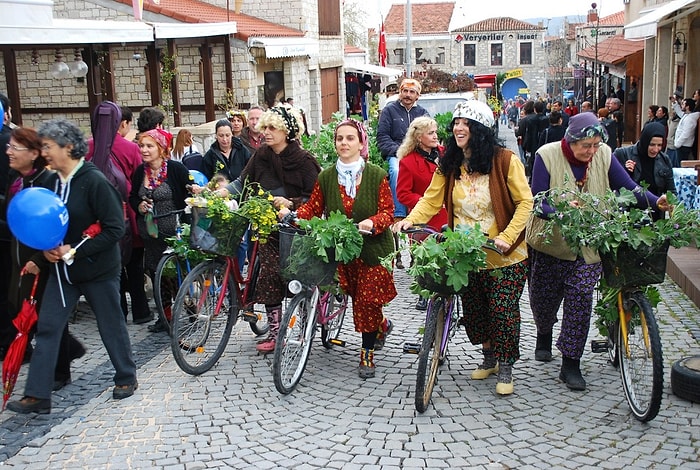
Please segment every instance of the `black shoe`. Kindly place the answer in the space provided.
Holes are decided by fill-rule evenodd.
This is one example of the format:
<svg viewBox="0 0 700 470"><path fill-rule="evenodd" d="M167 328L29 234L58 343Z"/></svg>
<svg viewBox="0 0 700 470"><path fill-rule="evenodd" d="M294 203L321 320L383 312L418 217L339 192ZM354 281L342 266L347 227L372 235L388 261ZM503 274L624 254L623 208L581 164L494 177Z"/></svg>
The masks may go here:
<svg viewBox="0 0 700 470"><path fill-rule="evenodd" d="M120 400L129 397L133 395L135 390L138 389L138 382L134 382L133 384L119 385L115 386L113 390L113 398L116 400Z"/></svg>
<svg viewBox="0 0 700 470"><path fill-rule="evenodd" d="M558 378L565 383L570 390L582 391L586 389L586 383L581 374L580 369L580 360L576 360L571 358L563 357L562 362L561 370Z"/></svg>
<svg viewBox="0 0 700 470"><path fill-rule="evenodd" d="M154 318L153 314L146 315L148 316L133 319L133 323L139 325L137 324L142 324L151 322Z"/></svg>
<svg viewBox="0 0 700 470"><path fill-rule="evenodd" d="M22 414L34 413L43 414L49 414L51 410L51 399L42 399L26 396L17 401L11 401L7 403L7 409Z"/></svg>
<svg viewBox="0 0 700 470"><path fill-rule="evenodd" d="M425 311L427 308L428 299L420 297L417 302L415 307L416 309L421 311Z"/></svg>
<svg viewBox="0 0 700 470"><path fill-rule="evenodd" d="M82 343L81 343L76 339L71 337L69 353L70 362L71 361L78 359L82 357L86 354L86 350Z"/></svg>
<svg viewBox="0 0 700 470"><path fill-rule="evenodd" d="M542 362L550 362L552 359L551 344L552 346L552 334L551 332L547 334L543 334L537 333L537 339L535 349L535 360Z"/></svg>
<svg viewBox="0 0 700 470"><path fill-rule="evenodd" d="M167 325L159 319L153 324L148 326L148 331L154 333L162 332L166 332L168 329Z"/></svg>
<svg viewBox="0 0 700 470"><path fill-rule="evenodd" d="M59 379L55 378L54 381L52 390L55 391L61 390L64 387L72 382L70 377L62 379Z"/></svg>

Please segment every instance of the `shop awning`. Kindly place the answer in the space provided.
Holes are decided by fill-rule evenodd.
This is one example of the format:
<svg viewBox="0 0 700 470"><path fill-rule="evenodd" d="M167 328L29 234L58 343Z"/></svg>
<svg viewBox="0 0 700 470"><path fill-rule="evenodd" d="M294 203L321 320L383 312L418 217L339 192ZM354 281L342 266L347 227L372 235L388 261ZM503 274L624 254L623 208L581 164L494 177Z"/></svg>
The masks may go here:
<svg viewBox="0 0 700 470"><path fill-rule="evenodd" d="M319 46L318 41L310 38L302 37L249 37L248 42L248 48L260 48L264 49L266 58L300 57L303 56L315 56L319 54Z"/></svg>
<svg viewBox="0 0 700 470"><path fill-rule="evenodd" d="M367 74L377 76L386 77L392 80L396 79L404 74L404 70L391 68L370 64L345 64L344 67L345 72Z"/></svg>
<svg viewBox="0 0 700 470"><path fill-rule="evenodd" d="M647 13L624 27L624 33L625 39L644 39L656 36L658 27L700 9L700 2L696 0L673 0ZM672 15L675 17L664 21L665 17Z"/></svg>
<svg viewBox="0 0 700 470"><path fill-rule="evenodd" d="M233 34L237 33L236 22L219 22L217 23L152 23L156 39L190 38L201 37L209 37Z"/></svg>
<svg viewBox="0 0 700 470"><path fill-rule="evenodd" d="M154 28L149 24L138 22L65 19L53 19L51 23L47 24L20 25L0 24L0 44L21 45L47 45L70 44L115 43L154 42Z"/></svg>

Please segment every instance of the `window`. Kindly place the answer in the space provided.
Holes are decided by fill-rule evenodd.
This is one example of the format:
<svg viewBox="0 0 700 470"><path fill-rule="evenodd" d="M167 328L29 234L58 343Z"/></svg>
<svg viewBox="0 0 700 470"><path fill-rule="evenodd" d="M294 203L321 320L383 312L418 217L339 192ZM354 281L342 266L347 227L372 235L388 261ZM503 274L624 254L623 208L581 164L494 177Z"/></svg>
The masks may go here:
<svg viewBox="0 0 700 470"><path fill-rule="evenodd" d="M476 44L464 44L464 66L476 66Z"/></svg>
<svg viewBox="0 0 700 470"><path fill-rule="evenodd" d="M434 59L434 63L437 64L445 64L445 47L443 46L441 47L437 47L437 51L436 49L437 54L435 58Z"/></svg>
<svg viewBox="0 0 700 470"><path fill-rule="evenodd" d="M522 65L532 65L532 42L524 42L519 44L519 56L520 58L519 63Z"/></svg>
<svg viewBox="0 0 700 470"><path fill-rule="evenodd" d="M340 3L336 0L318 0L318 20L319 36L341 36L341 18Z"/></svg>
<svg viewBox="0 0 700 470"><path fill-rule="evenodd" d="M490 45L491 55L490 53L491 59L491 66L503 66L503 43L493 43Z"/></svg>
<svg viewBox="0 0 700 470"><path fill-rule="evenodd" d="M404 49L402 48L398 48L393 50L393 54L390 61L389 61L391 64L400 65L404 64Z"/></svg>

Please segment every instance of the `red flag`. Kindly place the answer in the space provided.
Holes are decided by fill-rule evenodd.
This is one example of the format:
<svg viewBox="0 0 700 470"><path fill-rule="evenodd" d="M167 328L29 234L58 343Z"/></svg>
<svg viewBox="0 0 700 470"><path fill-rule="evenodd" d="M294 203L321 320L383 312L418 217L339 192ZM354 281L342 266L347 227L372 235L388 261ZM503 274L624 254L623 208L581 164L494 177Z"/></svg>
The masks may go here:
<svg viewBox="0 0 700 470"><path fill-rule="evenodd" d="M378 54L379 64L382 66L386 66L387 58L386 40L385 33L384 23L382 20L382 23L379 37Z"/></svg>

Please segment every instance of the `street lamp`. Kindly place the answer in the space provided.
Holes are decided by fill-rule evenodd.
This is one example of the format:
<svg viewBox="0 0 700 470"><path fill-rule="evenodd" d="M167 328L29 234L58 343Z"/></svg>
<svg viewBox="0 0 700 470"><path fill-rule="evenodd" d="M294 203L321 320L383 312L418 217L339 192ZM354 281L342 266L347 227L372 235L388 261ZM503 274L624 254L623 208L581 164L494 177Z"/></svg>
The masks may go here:
<svg viewBox="0 0 700 470"><path fill-rule="evenodd" d="M597 109L598 105L597 99L598 97L598 79L599 81L598 72L598 47L599 25L599 18L596 3L591 3L591 10L589 10L587 20L589 24L595 22L595 28L591 29L591 33L595 38L595 56L593 72L593 87L592 94L593 104L592 102L593 109Z"/></svg>
<svg viewBox="0 0 700 470"><path fill-rule="evenodd" d="M674 53L678 54L685 53L687 50L687 46L686 37L684 33L682 32L676 32L675 35L675 40L673 44ZM683 39L682 43L679 37L680 36L682 36Z"/></svg>

